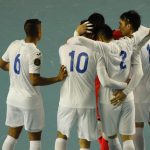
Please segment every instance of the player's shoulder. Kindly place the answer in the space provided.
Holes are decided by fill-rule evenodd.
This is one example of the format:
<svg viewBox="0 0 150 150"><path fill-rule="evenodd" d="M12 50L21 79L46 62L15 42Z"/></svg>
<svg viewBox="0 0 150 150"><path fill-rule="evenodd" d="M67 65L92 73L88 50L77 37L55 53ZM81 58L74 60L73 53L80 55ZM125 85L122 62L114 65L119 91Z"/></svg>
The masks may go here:
<svg viewBox="0 0 150 150"><path fill-rule="evenodd" d="M7 51L12 51L13 50L14 52L14 49L18 49L18 46L19 48L22 42L22 40L15 40L13 41L9 44L9 45L7 49Z"/></svg>
<svg viewBox="0 0 150 150"><path fill-rule="evenodd" d="M114 40L114 44L115 44L120 47L123 48L130 47L132 44L132 42L129 37L125 36L126 37L123 37L118 40Z"/></svg>
<svg viewBox="0 0 150 150"><path fill-rule="evenodd" d="M25 47L26 51L28 56L31 57L31 58L36 56L41 57L42 56L41 51L37 48L35 44L31 43L25 43L24 47L25 45L24 49Z"/></svg>
<svg viewBox="0 0 150 150"><path fill-rule="evenodd" d="M63 51L63 52L68 49L69 45L69 44L66 43L62 45L59 47L59 52Z"/></svg>
<svg viewBox="0 0 150 150"><path fill-rule="evenodd" d="M103 46L103 50L104 48L106 52L106 49L108 51L112 51L110 50L115 48L113 47L117 48L118 46L117 42L116 41L118 40L113 40L108 43L105 43L104 41Z"/></svg>
<svg viewBox="0 0 150 150"><path fill-rule="evenodd" d="M24 42L24 40L15 40L10 43L11 46L16 45L18 45Z"/></svg>
<svg viewBox="0 0 150 150"><path fill-rule="evenodd" d="M26 47L27 47L29 51L34 52L40 52L40 51L36 46L34 43L26 43Z"/></svg>
<svg viewBox="0 0 150 150"><path fill-rule="evenodd" d="M67 47L68 46L67 42L66 44L61 45L59 49L63 49Z"/></svg>
<svg viewBox="0 0 150 150"><path fill-rule="evenodd" d="M115 56L116 54L118 57L118 53L119 55L121 48L122 50L121 46L122 47L120 44L119 40L114 40L109 43L110 44L108 53Z"/></svg>

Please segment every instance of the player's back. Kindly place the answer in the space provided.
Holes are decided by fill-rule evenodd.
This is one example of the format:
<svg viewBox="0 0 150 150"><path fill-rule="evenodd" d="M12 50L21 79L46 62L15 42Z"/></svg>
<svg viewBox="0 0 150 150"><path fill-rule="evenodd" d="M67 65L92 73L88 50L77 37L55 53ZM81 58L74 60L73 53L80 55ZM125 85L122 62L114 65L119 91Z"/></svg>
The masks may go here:
<svg viewBox="0 0 150 150"><path fill-rule="evenodd" d="M110 41L112 42L105 44L107 43L102 43L102 47L103 55L105 63L105 64L109 77L118 81L122 81L123 82L128 78L130 70L131 64L131 58L133 51L133 46L130 46L130 40L129 42L125 42L124 39L123 40L115 41Z"/></svg>
<svg viewBox="0 0 150 150"><path fill-rule="evenodd" d="M94 86L94 82L96 75L96 70L97 60L99 53L95 51L93 51L84 46L77 42L79 41L74 39L73 37L69 42L61 47L60 48L59 52L60 56L61 64L66 66L67 67L68 75L61 89L60 100L60 105L76 108L95 108L95 97Z"/></svg>
<svg viewBox="0 0 150 150"><path fill-rule="evenodd" d="M116 41L113 41L108 44L109 43L105 44L103 42L103 49L102 49L104 52L104 58L105 64L109 77L113 79L118 81L125 82L129 77L129 75L131 67L131 57L133 53L133 45L131 40L128 40L128 38L120 40ZM101 87L101 98L100 96L101 101L99 102L104 103L110 103L110 100L112 96L112 89L110 88Z"/></svg>
<svg viewBox="0 0 150 150"><path fill-rule="evenodd" d="M30 70L29 65L33 65L31 63L31 57L33 57L33 53L39 53L39 51L35 46L34 44L30 43L25 43L24 40L16 40L8 47L7 52L8 57L10 66L9 68L10 82L10 86L8 95L7 99L7 103L16 106L26 108L31 108L31 109L41 104L41 100L38 100L41 95L38 87L32 86L29 75Z"/></svg>

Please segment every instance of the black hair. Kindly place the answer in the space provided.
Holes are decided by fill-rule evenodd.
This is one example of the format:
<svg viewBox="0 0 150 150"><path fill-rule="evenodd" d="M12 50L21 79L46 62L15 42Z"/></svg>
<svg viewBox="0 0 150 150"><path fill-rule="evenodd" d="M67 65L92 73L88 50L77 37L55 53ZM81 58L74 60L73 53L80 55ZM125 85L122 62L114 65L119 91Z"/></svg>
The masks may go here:
<svg viewBox="0 0 150 150"><path fill-rule="evenodd" d="M37 37L38 33L38 25L41 25L41 21L37 19L28 19L30 20L26 20L24 25L24 29L27 36L33 37Z"/></svg>
<svg viewBox="0 0 150 150"><path fill-rule="evenodd" d="M88 19L88 20L93 26L92 32L94 35L94 39L95 39L98 32L102 25L103 26L105 22L104 16L103 18L103 15L102 15L98 13L94 13L90 15Z"/></svg>
<svg viewBox="0 0 150 150"><path fill-rule="evenodd" d="M101 26L101 29L100 27L97 33L96 38L97 40L98 38L98 37L100 34L104 36L107 40L111 40L113 37L113 30L110 28L111 27L106 24L105 24Z"/></svg>
<svg viewBox="0 0 150 150"><path fill-rule="evenodd" d="M137 31L141 24L141 18L139 14L137 14L139 13L134 10L129 10L131 11L124 12L120 17L121 20L125 20L127 24L128 23L131 24L134 31Z"/></svg>
<svg viewBox="0 0 150 150"><path fill-rule="evenodd" d="M105 20L102 14L96 13L91 14L88 18L88 21L94 25L98 25L100 26L104 24L105 24Z"/></svg>
<svg viewBox="0 0 150 150"><path fill-rule="evenodd" d="M102 24L103 26L105 22L105 20L102 14L96 13L94 13L90 15L87 20L84 20L79 23L81 24L87 21L89 21L92 25L93 29L91 29L92 33L87 33L83 35L90 37L88 38L90 38L91 36L94 41L98 32L99 28L101 28Z"/></svg>

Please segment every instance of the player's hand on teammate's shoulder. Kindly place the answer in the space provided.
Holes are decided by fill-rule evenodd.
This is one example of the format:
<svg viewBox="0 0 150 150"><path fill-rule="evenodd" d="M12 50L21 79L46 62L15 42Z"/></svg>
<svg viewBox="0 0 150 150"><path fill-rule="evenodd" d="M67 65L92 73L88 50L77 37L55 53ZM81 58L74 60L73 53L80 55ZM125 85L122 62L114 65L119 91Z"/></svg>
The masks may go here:
<svg viewBox="0 0 150 150"><path fill-rule="evenodd" d="M114 97L110 100L111 102L111 104L115 105L113 106L117 106L121 105L121 103L125 100L126 96L123 92L122 90L117 90L119 91L116 91L113 93Z"/></svg>
<svg viewBox="0 0 150 150"><path fill-rule="evenodd" d="M76 30L79 36L80 35L81 35L85 33L92 33L92 31L91 31L93 28L91 23L87 21L83 23L78 26Z"/></svg>
<svg viewBox="0 0 150 150"><path fill-rule="evenodd" d="M63 65L60 67L60 69L59 73L57 77L58 77L58 81L60 81L64 80L67 76L68 75L66 67Z"/></svg>

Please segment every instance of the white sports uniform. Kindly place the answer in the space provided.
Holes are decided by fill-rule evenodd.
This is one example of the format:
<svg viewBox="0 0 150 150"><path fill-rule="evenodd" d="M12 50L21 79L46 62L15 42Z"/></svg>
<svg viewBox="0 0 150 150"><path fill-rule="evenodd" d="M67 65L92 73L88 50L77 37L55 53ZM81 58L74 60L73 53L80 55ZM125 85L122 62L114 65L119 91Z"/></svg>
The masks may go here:
<svg viewBox="0 0 150 150"><path fill-rule="evenodd" d="M149 41L145 43L142 47L138 47L141 48L141 58L143 70L144 74L139 84L134 91L135 109L136 114L135 115L135 121L138 122L146 122L144 123L150 122L150 39Z"/></svg>
<svg viewBox="0 0 150 150"><path fill-rule="evenodd" d="M67 66L68 76L62 86L60 95L60 99L57 117L57 129L68 137L72 128L71 128L77 121L78 131L78 137L82 139L86 139L90 141L95 140L99 137L96 116L96 104L95 99L94 82L97 72L96 68L100 68L98 66L99 60L101 60L101 56L99 52L90 50L85 46L81 44L80 44L78 40L77 41L75 36L68 41L68 43L60 47L59 52L61 63L61 64ZM106 73L107 79L107 80L112 86L116 86L116 88L121 87L126 87L126 83L119 82L110 80ZM104 70L101 71L104 72Z"/></svg>
<svg viewBox="0 0 150 150"><path fill-rule="evenodd" d="M5 62L9 62L9 66L10 84L9 90L7 98L7 112L6 125L7 125L11 127L23 126L24 125L26 130L34 132L39 131L43 128L44 124L44 115L43 102L39 87L31 85L29 74L39 74L40 72L40 67L41 53L36 47L33 43L27 43L26 44L24 40L17 40L13 42L12 42L2 57L2 58Z"/></svg>
<svg viewBox="0 0 150 150"><path fill-rule="evenodd" d="M102 122L103 129L104 133L108 136L112 136L116 134L119 129L119 133L125 135L131 135L135 133L135 114L134 99L132 90L136 87L139 82L141 78L143 73L141 64L139 51L133 50L135 45L136 45L149 33L149 29L142 27L141 27L139 31L135 33L133 38L131 38L125 37L119 40L108 43L99 42L90 40L82 37L78 37L78 39L81 43L86 45L91 49L98 50L102 53L105 64L103 63L106 67L108 75L113 79L118 81L122 81L122 82L127 80L129 76L131 65L132 64L134 64L134 74L131 79L130 83L127 86L123 91L127 96L124 102L118 107L114 106L110 104L110 100L113 96L112 91L116 88L108 88L104 87L103 82L103 77L98 74L99 78L101 82L102 86L100 90L100 111ZM131 58L132 55L132 60Z"/></svg>

